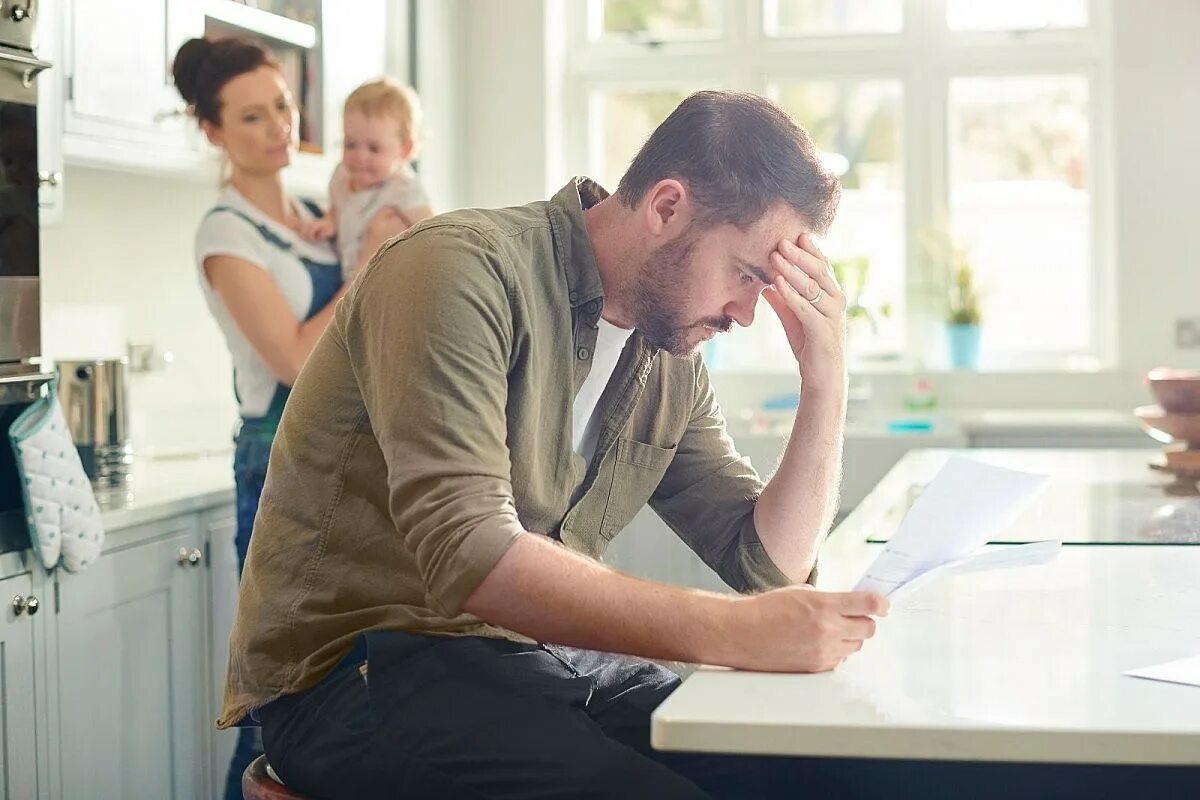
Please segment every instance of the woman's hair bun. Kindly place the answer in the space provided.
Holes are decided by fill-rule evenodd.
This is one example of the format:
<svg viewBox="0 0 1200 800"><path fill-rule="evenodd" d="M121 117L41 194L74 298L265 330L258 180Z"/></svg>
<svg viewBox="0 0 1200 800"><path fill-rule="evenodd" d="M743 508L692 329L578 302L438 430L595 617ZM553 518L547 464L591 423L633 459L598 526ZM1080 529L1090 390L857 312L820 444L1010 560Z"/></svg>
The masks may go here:
<svg viewBox="0 0 1200 800"><path fill-rule="evenodd" d="M195 105L198 95L198 79L201 68L212 52L214 45L210 40L203 38L194 38L185 42L178 51L173 62L172 70L174 83L182 98L190 105Z"/></svg>

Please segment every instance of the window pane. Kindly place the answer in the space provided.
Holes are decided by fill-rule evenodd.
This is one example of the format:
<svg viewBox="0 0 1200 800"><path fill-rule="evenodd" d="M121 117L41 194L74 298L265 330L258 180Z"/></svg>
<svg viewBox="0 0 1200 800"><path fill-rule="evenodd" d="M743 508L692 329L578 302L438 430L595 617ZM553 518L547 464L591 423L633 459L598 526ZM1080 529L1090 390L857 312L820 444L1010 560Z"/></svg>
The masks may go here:
<svg viewBox="0 0 1200 800"><path fill-rule="evenodd" d="M896 80L843 80L784 84L778 90L779 104L809 131L828 166L839 174L844 188L837 216L822 248L839 273L850 304L849 346L852 358L878 358L900 353L904 346L903 316L905 304L902 108L902 85ZM764 304L764 318L775 316Z"/></svg>
<svg viewBox="0 0 1200 800"><path fill-rule="evenodd" d="M949 29L959 31L1004 31L1086 27L1088 23L1088 0L1007 0L1003 2L981 2L977 0L949 0L947 8L947 18Z"/></svg>
<svg viewBox="0 0 1200 800"><path fill-rule="evenodd" d="M998 78L962 78L951 81L949 124L951 229L980 278L982 351L998 363L1013 352L1087 351L1091 344L1091 294L1088 83L1084 76L1053 75Z"/></svg>
<svg viewBox="0 0 1200 800"><path fill-rule="evenodd" d="M604 92L595 96L594 100L599 126L592 138L596 144L591 161L595 179L610 191L615 191L618 183L629 163L653 130L663 121L688 94L690 90L673 89L649 91L632 90Z"/></svg>
<svg viewBox="0 0 1200 800"><path fill-rule="evenodd" d="M710 39L720 35L720 21L717 0L601 0L599 9L594 7L599 13L599 32L601 36L661 40Z"/></svg>
<svg viewBox="0 0 1200 800"><path fill-rule="evenodd" d="M769 36L829 35L875 33L896 33L902 29L903 19L901 0L764 0L764 27Z"/></svg>

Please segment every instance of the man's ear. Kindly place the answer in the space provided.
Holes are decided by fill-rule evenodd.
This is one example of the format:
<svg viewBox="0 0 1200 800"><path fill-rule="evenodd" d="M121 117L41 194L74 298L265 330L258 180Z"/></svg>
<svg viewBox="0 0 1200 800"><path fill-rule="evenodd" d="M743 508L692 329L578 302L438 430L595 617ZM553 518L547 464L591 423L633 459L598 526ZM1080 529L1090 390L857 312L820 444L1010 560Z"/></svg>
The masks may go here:
<svg viewBox="0 0 1200 800"><path fill-rule="evenodd" d="M690 200L685 186L677 179L665 179L655 184L647 194L646 201L643 208L644 223L649 233L655 237L673 238L687 226L691 217Z"/></svg>

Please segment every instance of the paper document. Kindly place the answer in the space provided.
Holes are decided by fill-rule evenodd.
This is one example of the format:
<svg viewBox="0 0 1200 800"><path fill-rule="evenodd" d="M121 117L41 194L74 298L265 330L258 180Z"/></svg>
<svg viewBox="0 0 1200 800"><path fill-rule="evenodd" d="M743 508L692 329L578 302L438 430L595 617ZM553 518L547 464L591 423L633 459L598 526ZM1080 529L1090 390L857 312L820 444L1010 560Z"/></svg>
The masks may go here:
<svg viewBox="0 0 1200 800"><path fill-rule="evenodd" d="M1127 671L1124 675L1154 680L1196 686L1200 686L1200 656L1196 656L1147 667Z"/></svg>
<svg viewBox="0 0 1200 800"><path fill-rule="evenodd" d="M989 539L1007 528L1028 505L1047 482L1048 476L1013 470L962 457L950 458L917 499L885 547L854 588L890 596L898 588L934 569L972 557ZM1039 542L1030 545L980 553L974 568L985 569L1021 564L1023 558L1035 558L1030 563L1047 560L1057 553L1057 542ZM956 568L969 566L955 563Z"/></svg>
<svg viewBox="0 0 1200 800"><path fill-rule="evenodd" d="M1058 540L1047 540L1019 545L1006 545L992 549L983 550L964 558L948 562L925 572L894 589L887 596L894 601L937 576L951 572L958 573L984 571L1042 564L1053 560L1061 550L1062 542Z"/></svg>

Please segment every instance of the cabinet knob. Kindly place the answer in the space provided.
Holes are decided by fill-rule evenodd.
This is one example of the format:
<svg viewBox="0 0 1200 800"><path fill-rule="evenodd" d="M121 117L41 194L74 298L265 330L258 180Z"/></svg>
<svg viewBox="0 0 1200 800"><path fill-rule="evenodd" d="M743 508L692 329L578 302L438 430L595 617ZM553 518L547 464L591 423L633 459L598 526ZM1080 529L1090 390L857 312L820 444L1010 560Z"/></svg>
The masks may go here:
<svg viewBox="0 0 1200 800"><path fill-rule="evenodd" d="M189 552L188 560L192 567L198 567L202 560L203 555L201 550L198 549L194 549Z"/></svg>
<svg viewBox="0 0 1200 800"><path fill-rule="evenodd" d="M21 596L18 595L13 597L11 603L13 610L15 616L19 616L27 610L27 601Z"/></svg>
<svg viewBox="0 0 1200 800"><path fill-rule="evenodd" d="M39 186L58 186L62 181L63 176L61 172L43 171L38 171L38 178Z"/></svg>
<svg viewBox="0 0 1200 800"><path fill-rule="evenodd" d="M10 15L13 21L19 22L24 20L28 16L29 8L17 5L14 5L10 10Z"/></svg>
<svg viewBox="0 0 1200 800"><path fill-rule="evenodd" d="M29 615L31 616L37 613L40 607L40 602L36 596L30 595L26 601L26 608Z"/></svg>

